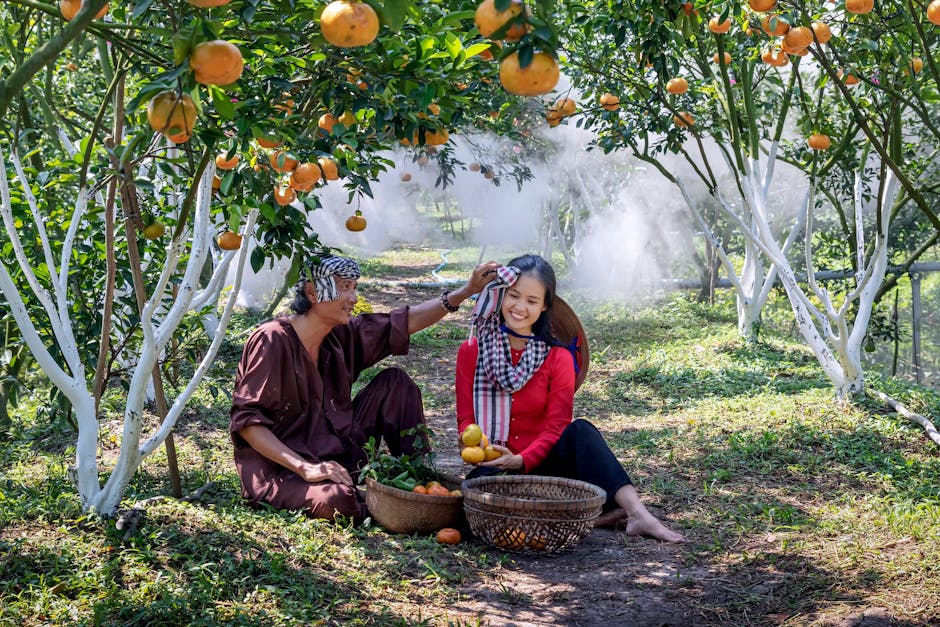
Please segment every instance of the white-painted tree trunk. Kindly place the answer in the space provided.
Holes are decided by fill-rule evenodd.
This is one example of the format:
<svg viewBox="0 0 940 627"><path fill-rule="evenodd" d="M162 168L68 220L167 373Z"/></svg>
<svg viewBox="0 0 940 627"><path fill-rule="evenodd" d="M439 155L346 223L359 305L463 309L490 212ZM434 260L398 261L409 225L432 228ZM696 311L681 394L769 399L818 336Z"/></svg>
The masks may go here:
<svg viewBox="0 0 940 627"><path fill-rule="evenodd" d="M68 282L70 252L87 206L87 189L79 190L69 230L63 242L60 260L55 259L45 231L45 223L16 153L10 159L32 214L45 265L49 268L51 286L41 284L24 251L13 217L9 182L6 173L6 157L0 149L0 212L19 267L30 289L22 294L13 281L5 263L0 259L0 290L6 299L28 348L52 384L62 392L72 405L78 425L76 448L76 485L84 509L109 516L116 511L129 483L141 462L165 440L221 347L241 283L248 248L247 244L258 214L256 209L250 212L242 229L246 242L237 253L237 267L233 289L210 345L187 387L173 402L165 419L142 445L143 409L154 366L187 312L215 301L235 252L224 255L205 289L197 290L200 273L209 251L213 230L210 219L211 183L216 168L210 163L199 182L191 231L170 243L168 253L157 284L141 315L143 341L138 350L127 396L119 457L104 486L100 484L98 462L98 421L94 401L73 334L68 303ZM33 299L41 306L47 319L43 321L52 331L64 364L58 363L44 344L27 310L26 299ZM160 310L172 278L177 276L177 264L188 248L188 260L177 288L177 295L167 311Z"/></svg>

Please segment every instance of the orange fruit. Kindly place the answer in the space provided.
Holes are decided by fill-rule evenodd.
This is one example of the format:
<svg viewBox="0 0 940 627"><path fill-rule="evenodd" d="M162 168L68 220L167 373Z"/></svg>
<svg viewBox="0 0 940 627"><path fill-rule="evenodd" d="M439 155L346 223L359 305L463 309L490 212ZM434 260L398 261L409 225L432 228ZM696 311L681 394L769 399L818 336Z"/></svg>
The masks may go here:
<svg viewBox="0 0 940 627"><path fill-rule="evenodd" d="M494 448L492 445L484 446L484 461L490 461L498 458L502 456L502 453Z"/></svg>
<svg viewBox="0 0 940 627"><path fill-rule="evenodd" d="M164 225L160 221L156 221L144 227L143 232L144 237L148 240L155 240L163 236L166 230Z"/></svg>
<svg viewBox="0 0 940 627"><path fill-rule="evenodd" d="M460 489L452 489L454 490L450 490L450 496L455 496L462 497L462 493Z"/></svg>
<svg viewBox="0 0 940 627"><path fill-rule="evenodd" d="M427 488L427 494L434 496L450 496L450 491L442 485L435 485Z"/></svg>
<svg viewBox="0 0 940 627"><path fill-rule="evenodd" d="M695 121L694 116L688 112L682 111L673 118L675 125L679 127L689 127L694 125Z"/></svg>
<svg viewBox="0 0 940 627"><path fill-rule="evenodd" d="M842 79L844 84L848 86L857 85L860 81L860 79L854 75L850 74L845 74L843 78L843 71L839 69L837 76Z"/></svg>
<svg viewBox="0 0 940 627"><path fill-rule="evenodd" d="M669 80L666 85L666 90L672 94L682 94L686 92L689 86L687 80L681 77L676 77Z"/></svg>
<svg viewBox="0 0 940 627"><path fill-rule="evenodd" d="M708 26L712 33L722 34L726 33L730 30L732 23L730 19L725 19L724 21L720 21L720 16L715 16L709 19Z"/></svg>
<svg viewBox="0 0 940 627"><path fill-rule="evenodd" d="M318 160L318 164L322 172L324 180L338 180L339 176L338 171L338 166L334 160L326 157L320 157Z"/></svg>
<svg viewBox="0 0 940 627"><path fill-rule="evenodd" d="M774 66L780 67L788 64L789 60L784 52L780 50L774 50L770 48L766 48L763 52L761 57L764 63Z"/></svg>
<svg viewBox="0 0 940 627"><path fill-rule="evenodd" d="M557 110L553 107L547 109L545 114L545 118L549 125L549 126L554 127L560 123L564 117L562 113Z"/></svg>
<svg viewBox="0 0 940 627"><path fill-rule="evenodd" d="M60 0L59 4L59 8L62 15L67 21L71 21L80 10L84 3L82 0ZM109 9L109 4L105 4L94 17L98 20L106 15Z"/></svg>
<svg viewBox="0 0 940 627"><path fill-rule="evenodd" d="M212 189L216 191L220 189L222 181L222 180L218 175L214 175L213 178L212 185Z"/></svg>
<svg viewBox="0 0 940 627"><path fill-rule="evenodd" d="M280 206L286 206L295 201L297 197L294 189L289 186L275 186L274 191L274 198L276 203Z"/></svg>
<svg viewBox="0 0 940 627"><path fill-rule="evenodd" d="M845 0L845 10L850 13L857 14L866 14L872 11L874 4L874 0Z"/></svg>
<svg viewBox="0 0 940 627"><path fill-rule="evenodd" d="M419 484L415 486L412 490L412 492L422 494L428 494L428 489L424 486Z"/></svg>
<svg viewBox="0 0 940 627"><path fill-rule="evenodd" d="M825 44L832 38L831 30L826 22L816 21L811 24L811 29L815 35L815 37L819 44Z"/></svg>
<svg viewBox="0 0 940 627"><path fill-rule="evenodd" d="M827 150L831 145L831 140L827 135L818 133L810 136L807 141L810 148L814 150Z"/></svg>
<svg viewBox="0 0 940 627"><path fill-rule="evenodd" d="M416 162L420 165L423 166L428 164L430 160L428 156L427 155L423 155L418 158Z"/></svg>
<svg viewBox="0 0 940 627"><path fill-rule="evenodd" d="M216 167L221 170L230 170L236 167L240 160L239 155L235 154L229 159L224 152L221 154L217 155L215 159Z"/></svg>
<svg viewBox="0 0 940 627"><path fill-rule="evenodd" d="M483 436L483 432L479 425L475 424L470 424L465 428L460 437L463 444L467 446L478 446Z"/></svg>
<svg viewBox="0 0 940 627"><path fill-rule="evenodd" d="M355 114L351 111L347 110L337 118L336 117L336 122L341 123L345 128L350 128L356 125L357 121Z"/></svg>
<svg viewBox="0 0 940 627"><path fill-rule="evenodd" d="M730 65L732 58L731 54L728 52L724 52L724 65ZM718 53L715 53L712 58L714 63L719 63Z"/></svg>
<svg viewBox="0 0 940 627"><path fill-rule="evenodd" d="M214 40L197 44L192 50L189 60L196 82L203 84L224 86L232 84L240 78L243 70L244 61L241 53L235 45L225 40Z"/></svg>
<svg viewBox="0 0 940 627"><path fill-rule="evenodd" d="M408 182L412 180L412 176L411 174L406 172L400 175L400 180L403 182Z"/></svg>
<svg viewBox="0 0 940 627"><path fill-rule="evenodd" d="M291 187L298 191L310 191L317 183L320 179L321 175L321 171L318 164L305 162L298 165L294 168L290 177L290 183Z"/></svg>
<svg viewBox="0 0 940 627"><path fill-rule="evenodd" d="M928 5L927 9L926 14L928 20L935 25L940 25L940 0L932 0L932 2Z"/></svg>
<svg viewBox="0 0 940 627"><path fill-rule="evenodd" d="M749 4L750 8L754 11L761 12L770 11L776 6L777 0L749 0Z"/></svg>
<svg viewBox="0 0 940 627"><path fill-rule="evenodd" d="M490 442L485 434L481 437L480 443L477 445L484 449L489 446L490 446Z"/></svg>
<svg viewBox="0 0 940 627"><path fill-rule="evenodd" d="M443 528L438 532L436 537L438 542L444 544L458 544L461 540L461 534L457 529L449 528Z"/></svg>
<svg viewBox="0 0 940 627"><path fill-rule="evenodd" d="M461 452L462 459L467 463L476 465L485 460L485 453L483 449L478 446L465 446Z"/></svg>
<svg viewBox="0 0 940 627"><path fill-rule="evenodd" d="M505 11L497 11L494 0L484 0L477 8L475 14L475 23L482 37L488 37L501 28L509 21L517 18L524 13L524 7L521 0L513 0ZM516 22L508 28L503 36L505 40L514 41L520 39L528 30L528 24Z"/></svg>
<svg viewBox="0 0 940 627"><path fill-rule="evenodd" d="M338 121L331 113L326 113L321 115L317 123L318 127L322 129L328 133L332 133L333 128Z"/></svg>
<svg viewBox="0 0 940 627"><path fill-rule="evenodd" d="M535 550L540 550L545 549L548 543L548 539L542 536L534 536L527 541L527 545L531 548Z"/></svg>
<svg viewBox="0 0 940 627"><path fill-rule="evenodd" d="M271 166L275 171L282 172L289 172L294 170L298 164L298 160L292 157L290 154L283 150L277 150L270 154L269 161Z"/></svg>
<svg viewBox="0 0 940 627"><path fill-rule="evenodd" d="M531 62L525 69L520 66L518 52L514 52L503 59L500 65L499 78L504 89L510 93L521 96L537 96L547 93L553 89L559 80L560 72L557 60L546 52L538 52L534 54Z"/></svg>
<svg viewBox="0 0 940 627"><path fill-rule="evenodd" d="M522 529L516 528L504 528L495 534L494 539L494 543L498 546L505 549L514 549L519 550L526 547L526 534Z"/></svg>
<svg viewBox="0 0 940 627"><path fill-rule="evenodd" d="M484 178L488 179L489 180L494 179L496 175L495 171L491 169L488 169L484 174Z"/></svg>
<svg viewBox="0 0 940 627"><path fill-rule="evenodd" d="M809 27L802 26L798 26L789 29L785 35L783 41L785 45L792 49L802 49L807 47L814 41L813 32Z"/></svg>
<svg viewBox="0 0 940 627"><path fill-rule="evenodd" d="M341 0L336 0L325 7L320 17L320 24L321 32L327 41L337 47L346 48L364 46L370 44L377 37L380 25L378 16L374 9L366 3Z"/></svg>
<svg viewBox="0 0 940 627"><path fill-rule="evenodd" d="M425 144L431 146L436 146L446 144L449 138L449 132L445 129L441 129L437 131L430 130L425 132Z"/></svg>
<svg viewBox="0 0 940 627"><path fill-rule="evenodd" d="M270 149L276 148L282 144L282 142L276 139L268 137L260 137L255 139L260 147Z"/></svg>
<svg viewBox="0 0 940 627"><path fill-rule="evenodd" d="M439 115L441 111L441 109L439 105L435 103L430 103L427 108L429 112L430 111L432 115Z"/></svg>
<svg viewBox="0 0 940 627"><path fill-rule="evenodd" d="M164 135L175 143L183 143L189 140L194 128L197 114L196 105L188 94L184 93L180 96L173 90L166 90L155 95L149 102L147 108L147 121L154 130Z"/></svg>
<svg viewBox="0 0 940 627"><path fill-rule="evenodd" d="M572 115L576 112L577 104L573 99L565 97L560 99L554 104L554 108L560 112L564 116L568 116Z"/></svg>
<svg viewBox="0 0 940 627"><path fill-rule="evenodd" d="M786 34L790 28L789 23L782 17L776 14L769 14L762 19L761 23L763 31L767 34L773 36L781 36Z"/></svg>
<svg viewBox="0 0 940 627"><path fill-rule="evenodd" d="M348 217L345 223L346 229L353 232L357 232L361 231L365 229L367 225L365 218L359 215L355 215Z"/></svg>
<svg viewBox="0 0 940 627"><path fill-rule="evenodd" d="M225 250L237 250L241 247L242 241L242 236L232 231L225 231L218 236L217 241L220 249Z"/></svg>
<svg viewBox="0 0 940 627"><path fill-rule="evenodd" d="M920 72L923 68L924 62L920 57L913 57L905 66L905 74L910 73L916 74Z"/></svg>
<svg viewBox="0 0 940 627"><path fill-rule="evenodd" d="M808 48L804 47L794 48L788 45L786 41L781 41L781 51L787 54L793 54L799 56L804 56L808 54Z"/></svg>
<svg viewBox="0 0 940 627"><path fill-rule="evenodd" d="M620 106L620 102L618 97L610 93L604 93L599 99L601 107L607 111L613 111L618 110Z"/></svg>
<svg viewBox="0 0 940 627"><path fill-rule="evenodd" d="M481 170L481 166L479 163L473 162L475 163L470 163L467 167L469 171L477 172Z"/></svg>
<svg viewBox="0 0 940 627"><path fill-rule="evenodd" d="M232 0L186 0L192 5L201 8L211 8L221 6L228 4Z"/></svg>

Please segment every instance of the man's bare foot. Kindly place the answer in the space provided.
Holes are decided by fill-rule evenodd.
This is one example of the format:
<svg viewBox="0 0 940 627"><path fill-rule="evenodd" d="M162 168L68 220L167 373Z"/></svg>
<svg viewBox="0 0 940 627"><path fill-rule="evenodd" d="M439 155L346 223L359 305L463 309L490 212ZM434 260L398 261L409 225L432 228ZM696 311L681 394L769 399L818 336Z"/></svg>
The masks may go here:
<svg viewBox="0 0 940 627"><path fill-rule="evenodd" d="M596 520L593 527L613 527L627 522L627 513L621 508L617 508L601 514Z"/></svg>
<svg viewBox="0 0 940 627"><path fill-rule="evenodd" d="M685 539L683 535L667 528L660 521L647 511L643 511L627 518L627 524L625 533L628 535L645 536L671 543L684 543Z"/></svg>

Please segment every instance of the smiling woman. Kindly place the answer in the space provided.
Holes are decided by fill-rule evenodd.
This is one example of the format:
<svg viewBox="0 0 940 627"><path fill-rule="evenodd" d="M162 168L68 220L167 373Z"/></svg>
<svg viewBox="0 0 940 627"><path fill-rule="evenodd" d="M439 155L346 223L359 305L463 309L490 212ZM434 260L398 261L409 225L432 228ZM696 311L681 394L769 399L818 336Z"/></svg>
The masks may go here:
<svg viewBox="0 0 940 627"><path fill-rule="evenodd" d="M425 422L421 394L416 384L403 370L391 368L382 371L353 398L352 385L363 371L391 354L402 355L408 353L410 335L440 320L449 310L438 297L417 305L400 307L388 313L352 314L358 300L356 291L361 269L354 259L330 256L313 263L295 289L290 315L263 323L246 342L237 372L230 419L230 429L243 496L253 504L265 503L280 509L299 509L316 518L332 518L338 514L362 520L367 514L364 499L355 486L355 476L367 458L362 448L372 438L383 440L393 456L410 453L427 448L426 440L403 438L401 434ZM477 267L465 285L446 294L447 303L453 308L486 285L485 273L497 265L491 262Z"/></svg>

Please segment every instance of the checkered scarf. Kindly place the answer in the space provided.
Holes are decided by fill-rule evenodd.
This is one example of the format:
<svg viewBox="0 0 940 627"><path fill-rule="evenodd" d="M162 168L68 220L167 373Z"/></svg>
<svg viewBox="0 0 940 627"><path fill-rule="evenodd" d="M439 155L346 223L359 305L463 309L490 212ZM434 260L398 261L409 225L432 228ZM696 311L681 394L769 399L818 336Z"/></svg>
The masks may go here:
<svg viewBox="0 0 940 627"><path fill-rule="evenodd" d="M471 330L476 332L478 344L478 355L473 387L473 395L475 419L490 442L504 444L508 441L512 394L524 386L543 363L549 351L549 346L543 341L531 335L517 366L513 366L509 339L500 322L500 309L506 289L515 283L520 274L519 268L511 267L501 267L496 270L497 277L483 289L478 299L471 318Z"/></svg>
<svg viewBox="0 0 940 627"><path fill-rule="evenodd" d="M314 284L318 302L335 301L338 296L334 276L338 276L342 278L356 280L361 276L359 265L354 259L338 256L325 257L319 264L312 265L309 269L309 278L302 279L301 285L307 280L311 280Z"/></svg>

